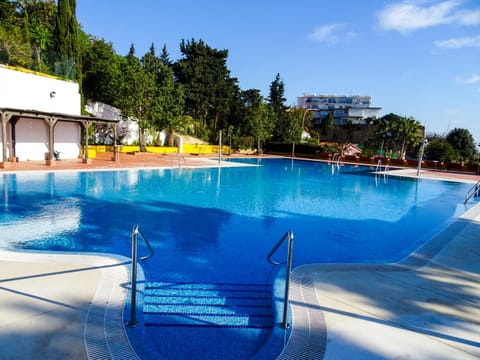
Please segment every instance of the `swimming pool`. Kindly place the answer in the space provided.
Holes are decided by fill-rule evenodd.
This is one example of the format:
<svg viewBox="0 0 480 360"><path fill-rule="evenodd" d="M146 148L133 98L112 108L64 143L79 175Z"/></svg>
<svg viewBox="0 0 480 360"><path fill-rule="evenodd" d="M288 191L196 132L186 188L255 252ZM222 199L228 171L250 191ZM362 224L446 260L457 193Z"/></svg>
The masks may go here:
<svg viewBox="0 0 480 360"><path fill-rule="evenodd" d="M190 296L192 288L184 289L189 284L197 284L195 292L208 301L218 301L213 295L227 294L228 312L240 307L263 308L261 302L239 305L234 294L263 298L268 289L262 287L271 283L272 269L264 257L288 228L295 233L294 264L321 262L369 262L380 263L398 261L409 254L465 210L462 201L470 185L446 182L404 179L371 175L372 168L347 166L338 167L322 163L284 159L243 160L245 167L202 169L170 169L130 170L102 172L72 172L3 174L0 178L3 190L0 196L0 241L3 247L42 250L110 252L130 256L130 232L136 223L156 249L156 256L143 264L148 281L146 295L153 297L157 292L168 290L170 299ZM268 337L270 324L265 312L259 312L255 320L247 320L252 327L224 326L221 338L211 335L216 329L200 327L211 314L199 316L197 324L181 324L182 331L166 321L147 327L146 339L161 337L170 340L159 343L147 339L139 351L143 356L182 358L180 354L171 355L176 345L180 344L185 358L203 358L249 358ZM178 309L178 304L151 302L147 306ZM236 313L227 315L241 322ZM189 350L185 337L193 344ZM199 312L191 305L194 315Z"/></svg>

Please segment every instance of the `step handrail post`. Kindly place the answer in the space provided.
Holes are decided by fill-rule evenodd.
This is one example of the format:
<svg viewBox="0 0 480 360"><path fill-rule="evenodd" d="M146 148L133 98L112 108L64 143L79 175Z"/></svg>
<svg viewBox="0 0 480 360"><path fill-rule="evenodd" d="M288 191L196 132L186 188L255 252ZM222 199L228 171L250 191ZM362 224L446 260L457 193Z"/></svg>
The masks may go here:
<svg viewBox="0 0 480 360"><path fill-rule="evenodd" d="M138 240L138 225L135 225L132 231L132 247L131 254L132 258L131 281L131 294L130 315L130 319L127 323L127 326L131 327L135 327L137 325L136 316L136 298L137 276L137 260L138 248L137 244Z"/></svg>
<svg viewBox="0 0 480 360"><path fill-rule="evenodd" d="M292 231L288 230L285 234L280 240L273 248L270 252L267 257L268 262L275 266L280 264L280 263L270 259L283 243L286 239L288 242L287 258L286 269L285 291L284 295L283 318L280 325L283 329L287 329L289 327L288 320L289 293L290 283L290 278L292 265L293 253L293 246L294 236Z"/></svg>
<svg viewBox="0 0 480 360"><path fill-rule="evenodd" d="M140 258L140 260L146 260L154 255L154 251L152 247L148 241L140 230L138 225L134 225L131 238L132 240L132 245L131 256L132 260L131 279L131 290L130 313L130 320L125 324L130 327L134 327L137 325L136 314L137 307L136 305L137 283L137 270L138 248L138 235L140 234L148 248L150 253L147 255Z"/></svg>
<svg viewBox="0 0 480 360"><path fill-rule="evenodd" d="M467 205L468 201L473 197L478 197L480 193L480 181L478 181L478 182L474 184L472 188L466 193L465 202L464 200L464 205Z"/></svg>
<svg viewBox="0 0 480 360"><path fill-rule="evenodd" d="M288 320L288 315L289 295L290 279L292 263L293 253L293 241L294 239L292 231L288 231L288 243L287 264L286 275L285 294L284 298L283 319L281 326L283 329L287 329L289 327Z"/></svg>

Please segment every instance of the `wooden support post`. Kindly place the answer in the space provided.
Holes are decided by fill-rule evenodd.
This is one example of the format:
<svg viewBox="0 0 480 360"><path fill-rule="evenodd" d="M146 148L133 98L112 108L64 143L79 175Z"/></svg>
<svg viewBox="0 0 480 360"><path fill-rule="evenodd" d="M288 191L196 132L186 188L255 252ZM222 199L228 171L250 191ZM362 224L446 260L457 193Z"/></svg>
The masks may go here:
<svg viewBox="0 0 480 360"><path fill-rule="evenodd" d="M48 118L44 118L44 120L48 126L49 130L48 152L48 156L46 160L46 164L49 165L53 165L54 163L54 150L55 152L54 143L54 128L58 120L57 118L53 117L46 117Z"/></svg>
<svg viewBox="0 0 480 360"><path fill-rule="evenodd" d="M84 125L85 135L84 139L85 141L85 146L84 153L83 162L87 164L89 163L88 153L89 149L88 142L88 133L91 122L86 120L84 120L83 122L82 120L83 127Z"/></svg>

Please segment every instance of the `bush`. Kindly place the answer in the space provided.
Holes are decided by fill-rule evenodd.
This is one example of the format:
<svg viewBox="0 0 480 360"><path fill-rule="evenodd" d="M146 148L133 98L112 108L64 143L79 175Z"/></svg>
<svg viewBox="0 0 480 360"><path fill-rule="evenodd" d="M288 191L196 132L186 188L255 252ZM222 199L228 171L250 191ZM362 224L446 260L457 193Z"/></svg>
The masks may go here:
<svg viewBox="0 0 480 360"><path fill-rule="evenodd" d="M249 150L255 148L255 139L251 136L239 136L233 138L233 142L232 146L234 149L241 150Z"/></svg>
<svg viewBox="0 0 480 360"><path fill-rule="evenodd" d="M365 149L363 149L360 155L360 156L367 157L373 157L375 155L375 151L373 149L367 148Z"/></svg>
<svg viewBox="0 0 480 360"><path fill-rule="evenodd" d="M323 153L337 153L341 152L341 146L334 144L323 143L318 146L317 151Z"/></svg>

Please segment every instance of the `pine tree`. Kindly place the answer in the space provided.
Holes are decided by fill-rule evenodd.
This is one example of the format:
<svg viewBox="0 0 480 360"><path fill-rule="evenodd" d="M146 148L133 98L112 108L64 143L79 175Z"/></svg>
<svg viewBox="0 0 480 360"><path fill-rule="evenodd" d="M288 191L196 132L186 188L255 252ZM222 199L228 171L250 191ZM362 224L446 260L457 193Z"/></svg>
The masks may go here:
<svg viewBox="0 0 480 360"><path fill-rule="evenodd" d="M171 59L170 61L170 56L167 50L166 45L165 43L162 48L162 53L160 57L160 60L162 64L166 66L171 67L173 66Z"/></svg>
<svg viewBox="0 0 480 360"><path fill-rule="evenodd" d="M281 79L280 74L277 73L275 80L271 83L270 88L270 92L269 96L268 101L269 106L273 114L275 121L275 130L273 135L274 141L286 141L288 137L287 134L289 132L290 122L287 112L288 107L284 105L286 100L284 96L284 84Z"/></svg>

